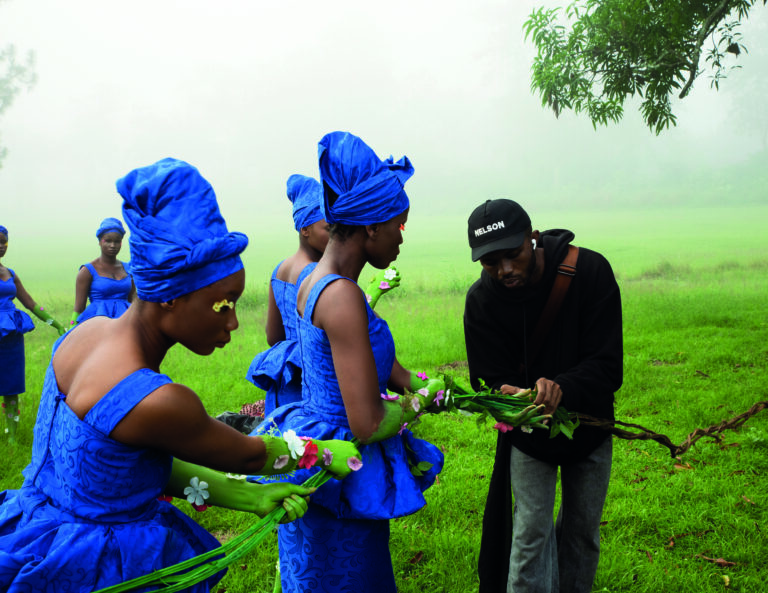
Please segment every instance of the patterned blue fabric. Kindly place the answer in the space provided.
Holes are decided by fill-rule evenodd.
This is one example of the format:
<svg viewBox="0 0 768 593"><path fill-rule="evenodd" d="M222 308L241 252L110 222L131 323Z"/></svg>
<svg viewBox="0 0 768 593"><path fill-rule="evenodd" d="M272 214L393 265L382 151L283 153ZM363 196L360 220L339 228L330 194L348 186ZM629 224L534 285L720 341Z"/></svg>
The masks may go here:
<svg viewBox="0 0 768 593"><path fill-rule="evenodd" d="M9 267L10 278L4 281L0 281L0 370L0 395L16 395L25 392L25 358L23 334L32 331L35 327L30 316L25 312L16 308L13 302L16 296L16 286L14 280L14 272Z"/></svg>
<svg viewBox="0 0 768 593"><path fill-rule="evenodd" d="M286 190L287 196L294 206L292 210L295 228L298 232L301 228L307 227L323 219L321 210L322 194L322 187L318 181L310 177L298 174L294 174L287 179Z"/></svg>
<svg viewBox="0 0 768 593"><path fill-rule="evenodd" d="M8 232L7 228L1 225L0 226L0 233L6 235L6 239L8 236Z"/></svg>
<svg viewBox="0 0 768 593"><path fill-rule="evenodd" d="M316 575L323 574L322 582L334 582L334 591L394 592L394 580L381 578L370 588L356 588L368 578L361 572L369 568L374 554L378 563L389 562L389 552L381 559L382 537L380 521L410 514L425 506L423 491L432 485L443 464L443 455L437 447L414 436L405 429L401 434L361 448L363 468L340 481L330 480L311 496L310 508L321 507L325 512L313 512L309 524L295 525L288 530L278 529L281 552L280 559L284 591L324 591ZM336 377L327 336L310 322L319 296L328 284L335 281L352 281L337 275L328 275L319 280L310 291L303 316L298 316L299 343L302 356L303 397L301 401L277 408L253 433L264 433L276 424L282 432L292 428L298 435L321 439L338 439L349 440L353 437ZM395 356L394 342L386 322L378 317L367 306L369 334L377 370L380 391L384 394ZM434 465L422 477L415 477L409 470L409 457L412 464L424 461ZM299 470L284 479L299 484L319 469ZM349 550L349 555L330 551L321 542L326 538L338 542L339 550ZM355 541L348 549L345 541L347 531ZM297 549L302 545L299 557L286 552ZM366 525L362 520L371 520L376 529ZM303 544L294 538L302 537Z"/></svg>
<svg viewBox="0 0 768 593"><path fill-rule="evenodd" d="M106 316L112 318L120 317L130 306L128 299L132 288L132 280L130 274L123 279L117 280L99 275L94 266L90 263L83 264L90 272L92 279L88 295L89 305L78 317L76 322L80 323L95 316Z"/></svg>
<svg viewBox="0 0 768 593"><path fill-rule="evenodd" d="M124 445L109 438L109 433L120 420L147 395L170 381L168 377L147 369L141 369L125 378L110 391L80 420L69 407L57 387L53 366L48 366L35 428L31 464L23 471L25 479L22 489L0 492L0 590L9 592L84 593L119 583L216 548L219 544L213 536L169 503L158 501L170 475L172 459L168 454ZM222 573L188 590L203 593L221 578Z"/></svg>
<svg viewBox="0 0 768 593"><path fill-rule="evenodd" d="M96 233L96 237L100 239L102 235L111 232L116 232L123 236L125 235L125 231L121 221L119 219L110 217L103 220L100 225Z"/></svg>
<svg viewBox="0 0 768 593"><path fill-rule="evenodd" d="M246 375L247 379L265 392L265 415L267 416L279 406L299 401L302 395L301 366L301 355L298 345L298 337L296 304L298 288L306 277L316 267L316 263L311 263L302 270L296 284L280 280L276 276L282 262L274 270L271 277L271 285L276 304L280 312L283 323L285 339L275 344L267 350L255 355Z"/></svg>
<svg viewBox="0 0 768 593"><path fill-rule="evenodd" d="M406 210L409 206L409 200L403 188L405 183L415 172L408 158L404 156L396 163L391 156L383 161L358 137L346 132L333 132L323 137L318 146L318 155L321 181L323 185L323 217L327 222L361 226L388 221ZM334 194L337 199L331 204Z"/></svg>
<svg viewBox="0 0 768 593"><path fill-rule="evenodd" d="M116 182L118 192L123 198L123 216L131 232L129 241L131 252L130 272L133 276L139 299L151 302L166 302L214 283L242 269L243 265L239 255L247 247L248 239L244 234L228 231L224 220L220 213L213 188L193 166L177 159L167 158L154 164L134 170Z"/></svg>

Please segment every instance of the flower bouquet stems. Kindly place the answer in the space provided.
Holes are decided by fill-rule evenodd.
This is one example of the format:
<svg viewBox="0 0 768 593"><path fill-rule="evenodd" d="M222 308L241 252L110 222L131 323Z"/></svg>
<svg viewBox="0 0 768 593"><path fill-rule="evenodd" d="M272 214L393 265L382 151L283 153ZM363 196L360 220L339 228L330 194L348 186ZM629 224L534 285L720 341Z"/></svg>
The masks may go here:
<svg viewBox="0 0 768 593"><path fill-rule="evenodd" d="M484 422L490 417L496 421L495 428L505 432L517 427L526 432L536 429L549 429L551 439L561 433L572 440L574 430L578 427L579 419L560 406L553 414L543 414L544 404L535 405L536 390L527 389L512 395L494 392L484 386L479 393L465 387L449 375L443 375L446 388L446 399L449 409L455 409L463 413L478 414L478 423Z"/></svg>
<svg viewBox="0 0 768 593"><path fill-rule="evenodd" d="M165 568L156 570L149 574L98 590L94 593L117 593L133 591L140 589L168 593L180 591L211 577L249 553L275 529L287 512L282 506L278 506L254 525L238 536L231 539L218 548ZM302 486L310 488L319 488L331 478L331 473L325 469L321 470L303 482ZM355 438L353 443L358 444Z"/></svg>

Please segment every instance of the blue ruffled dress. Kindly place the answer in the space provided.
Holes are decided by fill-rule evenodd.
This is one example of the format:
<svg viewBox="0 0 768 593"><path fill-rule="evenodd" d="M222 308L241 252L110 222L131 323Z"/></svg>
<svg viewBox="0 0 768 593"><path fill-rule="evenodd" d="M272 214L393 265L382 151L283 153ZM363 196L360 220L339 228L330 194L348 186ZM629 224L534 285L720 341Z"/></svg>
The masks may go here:
<svg viewBox="0 0 768 593"><path fill-rule="evenodd" d="M13 302L16 296L16 286L14 280L15 273L9 267L10 278L4 281L0 281L0 395L17 395L25 392L25 355L23 334L32 331L35 327L30 316L25 312L16 308Z"/></svg>
<svg viewBox="0 0 768 593"><path fill-rule="evenodd" d="M91 284L88 296L89 303L85 310L78 316L77 322L79 323L96 316L106 316L112 318L120 317L130 306L129 298L132 287L132 278L130 274L124 278L117 280L99 275L92 263L86 263L81 267L86 267L92 276Z"/></svg>
<svg viewBox="0 0 768 593"><path fill-rule="evenodd" d="M432 485L443 464L443 455L435 445L417 438L407 429L400 434L361 448L363 468L342 480L330 480L312 495L308 511L301 519L279 527L278 536L283 591L290 592L353 591L359 593L392 593L396 591L389 547L389 519L414 513L426 504L423 491ZM276 424L282 433L292 428L298 435L321 439L353 439L333 365L330 347L326 334L311 323L314 308L320 293L332 282L350 280L337 275L328 275L319 280L310 291L303 317L298 317L299 342L303 367L303 401L279 407L253 433L265 433ZM378 317L367 306L369 333L377 370L380 392L385 393L395 356L394 342L386 322ZM432 464L431 468L418 478L411 473L409 463L415 464L424 461ZM299 470L287 479L300 484L319 469Z"/></svg>
<svg viewBox="0 0 768 593"><path fill-rule="evenodd" d="M303 269L296 284L277 279L277 273L282 262L274 270L270 280L273 294L283 322L285 339L255 356L246 374L246 378L255 385L266 392L265 399L265 415L269 415L277 407L290 403L300 401L302 396L301 365L301 355L298 345L298 337L296 303L298 288L306 277L316 267L315 263L310 264Z"/></svg>
<svg viewBox="0 0 768 593"><path fill-rule="evenodd" d="M172 457L157 451L129 446L110 439L108 435L122 418L148 394L171 381L168 377L147 369L141 369L126 377L98 401L82 421L75 415L58 389L53 366L48 366L35 428L31 464L23 471L25 480L21 489L0 492L0 590L15 593L91 592L185 560L220 546L214 537L171 504L156 499L162 494L170 476ZM207 592L224 574L220 574L185 591Z"/></svg>

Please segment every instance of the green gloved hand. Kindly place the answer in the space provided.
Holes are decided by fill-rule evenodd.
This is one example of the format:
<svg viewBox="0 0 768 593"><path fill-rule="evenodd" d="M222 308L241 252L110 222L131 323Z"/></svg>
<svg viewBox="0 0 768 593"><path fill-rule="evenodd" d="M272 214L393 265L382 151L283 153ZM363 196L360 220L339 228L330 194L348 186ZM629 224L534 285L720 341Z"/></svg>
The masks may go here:
<svg viewBox="0 0 768 593"><path fill-rule="evenodd" d="M299 436L291 429L279 436L273 435L260 435L266 446L267 452L267 461L258 473L262 475L273 475L281 473L288 473L296 469L308 469L314 467L319 467L328 470L335 478L340 479L361 467L360 454L356 446L351 442L340 440L317 440Z"/></svg>
<svg viewBox="0 0 768 593"><path fill-rule="evenodd" d="M69 324L69 328L67 329L71 329L74 328L77 324L77 320L80 314L76 311L73 311L71 317Z"/></svg>
<svg viewBox="0 0 768 593"><path fill-rule="evenodd" d="M288 483L259 484L246 481L246 476L222 473L205 467L174 459L171 476L166 487L166 493L181 498L185 498L198 510L204 510L209 506L215 506L254 513L262 517L281 505L287 511L283 522L288 522L300 517L307 511L306 497L316 490Z"/></svg>
<svg viewBox="0 0 768 593"><path fill-rule="evenodd" d="M398 270L393 267L389 267L384 270L379 270L371 280L368 286L364 291L370 307L374 309L381 295L399 286L401 278Z"/></svg>
<svg viewBox="0 0 768 593"><path fill-rule="evenodd" d="M55 328L58 332L60 337L62 335L66 332L66 330L63 325L59 322L51 315L45 311L43 306L37 306L32 309L33 314L46 324L51 326Z"/></svg>
<svg viewBox="0 0 768 593"><path fill-rule="evenodd" d="M413 423L417 417L426 412L436 412L441 410L440 406L444 399L445 386L442 380L438 379L425 380L412 373L412 386L416 380L415 386L424 384L415 391L401 396L396 394L388 395L382 395L385 413L376 432L366 441L367 443L380 441L395 435Z"/></svg>

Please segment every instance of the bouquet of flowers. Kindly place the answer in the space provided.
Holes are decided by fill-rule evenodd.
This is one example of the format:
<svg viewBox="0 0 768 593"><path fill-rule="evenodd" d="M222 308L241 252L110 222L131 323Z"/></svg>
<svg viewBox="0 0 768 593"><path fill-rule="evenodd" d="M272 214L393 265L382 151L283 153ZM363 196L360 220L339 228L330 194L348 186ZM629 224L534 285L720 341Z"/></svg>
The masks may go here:
<svg viewBox="0 0 768 593"><path fill-rule="evenodd" d="M483 384L479 392L475 392L463 386L450 375L442 375L446 388L446 405L451 409L457 409L460 413L477 414L477 420L480 424L491 418L495 421L494 428L506 432L518 426L525 432L530 432L534 429L549 429L551 439L561 433L569 439L573 439L573 433L579 424L578 417L560 406L553 414L543 414L544 404L535 405L536 390L527 389L511 395L494 392Z"/></svg>

